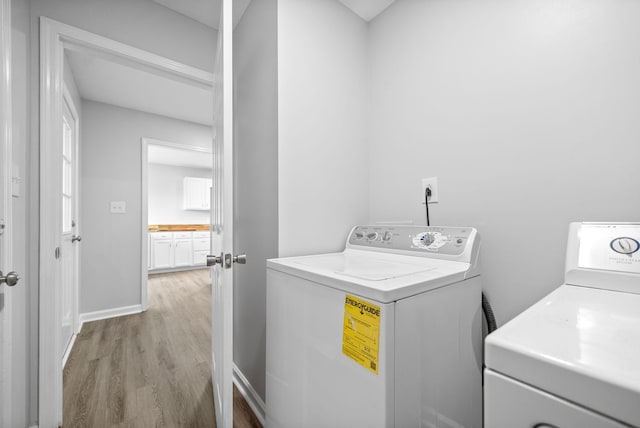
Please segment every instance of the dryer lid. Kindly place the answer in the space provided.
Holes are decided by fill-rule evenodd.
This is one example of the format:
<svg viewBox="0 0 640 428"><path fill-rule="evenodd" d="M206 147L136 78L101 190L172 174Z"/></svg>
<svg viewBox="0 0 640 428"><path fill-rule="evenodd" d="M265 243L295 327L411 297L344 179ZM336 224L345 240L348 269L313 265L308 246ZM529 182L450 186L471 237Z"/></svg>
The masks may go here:
<svg viewBox="0 0 640 428"><path fill-rule="evenodd" d="M640 295L567 285L563 285L490 335L486 342L486 365L490 369L635 426L640 426L640 413L638 409L640 398Z"/></svg>

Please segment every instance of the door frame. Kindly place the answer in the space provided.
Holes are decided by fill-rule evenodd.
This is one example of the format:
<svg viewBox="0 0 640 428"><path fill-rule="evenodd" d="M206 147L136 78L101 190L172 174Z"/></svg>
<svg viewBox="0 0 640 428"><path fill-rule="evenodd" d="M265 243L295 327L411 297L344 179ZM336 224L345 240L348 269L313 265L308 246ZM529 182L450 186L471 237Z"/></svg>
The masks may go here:
<svg viewBox="0 0 640 428"><path fill-rule="evenodd" d="M146 261L148 257L149 248L148 219L148 151L149 145L158 145L183 150L195 151L200 153L212 155L212 148L199 146L183 144L143 137L141 139L141 237L141 274L140 279L141 291L140 289L142 311L148 310L148 270Z"/></svg>
<svg viewBox="0 0 640 428"><path fill-rule="evenodd" d="M122 62L140 69L162 73L173 78L184 80L207 87L213 87L213 74L172 60L45 17L40 17L40 163L34 163L33 168L40 171L39 283L39 375L38 382L39 426L59 426L62 421L62 374L60 346L61 329L56 327L61 319L61 296L56 290L60 275L60 267L55 255L56 248L60 248L61 201L58 197L60 189L60 172L59 151L62 137L59 132L63 81L64 50L68 49L92 54L113 61Z"/></svg>
<svg viewBox="0 0 640 428"><path fill-rule="evenodd" d="M0 266L5 274L12 269L12 211L11 207L12 189L12 126L11 55L12 51L11 38L12 25L11 20L11 0L0 0L0 151L2 155L1 174L5 175L2 181L3 191L0 195L3 199L0 212L0 219L4 220L2 247L0 254ZM2 319L0 337L0 384L0 426L10 426L12 422L13 400L11 391L12 377L12 356L11 351L13 347L3 345L12 343L12 314L11 293L7 293L7 285L0 285L3 289L3 307L0 313Z"/></svg>

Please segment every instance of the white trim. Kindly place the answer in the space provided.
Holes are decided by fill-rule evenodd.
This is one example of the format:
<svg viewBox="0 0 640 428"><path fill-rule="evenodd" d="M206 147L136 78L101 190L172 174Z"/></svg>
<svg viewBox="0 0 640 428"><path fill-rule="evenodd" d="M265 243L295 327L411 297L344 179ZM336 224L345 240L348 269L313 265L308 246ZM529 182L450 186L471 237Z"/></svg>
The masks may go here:
<svg viewBox="0 0 640 428"><path fill-rule="evenodd" d="M64 353L62 360L62 368L64 369L74 345L76 340L79 333L79 331L73 334L71 339Z"/></svg>
<svg viewBox="0 0 640 428"><path fill-rule="evenodd" d="M59 321L61 317L61 297L55 291L60 272L58 260L54 258L55 249L60 246L59 232L61 203L58 197L60 170L59 153L60 135L58 131L62 93L64 49L79 50L170 77L187 81L195 85L213 87L213 74L125 44L40 16L40 161L32 164L34 170L40 169L40 189L39 266L39 337L38 418L40 426L59 426L62 421L62 371L60 367L61 350ZM80 323L96 316L105 317L124 315L116 310L80 315ZM143 305L136 305L136 309L126 313L140 312ZM0 0L5 4L10 0Z"/></svg>
<svg viewBox="0 0 640 428"><path fill-rule="evenodd" d="M265 403L253 388L237 365L234 362L233 367L233 382L252 410L263 426L266 424L266 408Z"/></svg>
<svg viewBox="0 0 640 428"><path fill-rule="evenodd" d="M156 269L148 270L148 275L154 274L158 274L178 272L184 272L188 271L210 269L205 265L193 265L189 266L186 266L170 268L160 269Z"/></svg>
<svg viewBox="0 0 640 428"><path fill-rule="evenodd" d="M148 215L148 139L141 137L141 231L141 252L140 257L141 265L140 286L141 306L145 312L148 308L148 270L150 266L149 259Z"/></svg>
<svg viewBox="0 0 640 428"><path fill-rule="evenodd" d="M0 218L4 220L5 227L0 252L0 269L6 273L12 270L12 185L12 129L11 56L12 52L11 37L12 28L11 19L11 0L0 0L0 147L3 163L0 167L4 176L2 194L3 200ZM13 407L18 403L13 399L12 386L12 321L13 313L12 294L4 284L4 294L4 307L0 315L2 322L0 358L0 426L11 426Z"/></svg>
<svg viewBox="0 0 640 428"><path fill-rule="evenodd" d="M60 37L66 49L88 53L94 56L98 56L111 61L125 64L140 69L144 69L174 78L183 79L189 82L199 84L204 87L212 87L214 78L212 73L208 72L132 46L80 29L46 17L40 17L41 21L47 21Z"/></svg>
<svg viewBox="0 0 640 428"><path fill-rule="evenodd" d="M149 251L148 224L148 149L149 145L158 145L183 150L188 150L203 153L212 154L212 148L183 144L143 137L141 139L141 252L140 256L141 264L140 287L141 304L144 311L148 310L148 274L187 270L192 270L193 267L166 269L149 271L148 258Z"/></svg>
<svg viewBox="0 0 640 428"><path fill-rule="evenodd" d="M39 395L39 424L43 426L60 426L62 422L62 371L60 365L62 353L60 349L61 333L60 328L62 297L56 292L59 282L60 264L55 257L56 249L60 247L61 201L59 197L61 181L59 155L60 157L61 131L60 110L62 97L63 59L63 49L58 33L50 21L42 18L40 24L40 165L33 165L36 169L40 166L40 208L39 251L40 255L39 274L39 361L38 391Z"/></svg>
<svg viewBox="0 0 640 428"><path fill-rule="evenodd" d="M81 328L87 322L101 320L123 316L129 315L136 314L143 312L142 305L133 305L129 306L115 308L85 313L81 313L79 317L80 318Z"/></svg>
<svg viewBox="0 0 640 428"><path fill-rule="evenodd" d="M207 147L192 145L183 144L150 138L143 137L142 140L146 140L147 144L159 145L177 149L193 151L204 153L212 154L212 147Z"/></svg>

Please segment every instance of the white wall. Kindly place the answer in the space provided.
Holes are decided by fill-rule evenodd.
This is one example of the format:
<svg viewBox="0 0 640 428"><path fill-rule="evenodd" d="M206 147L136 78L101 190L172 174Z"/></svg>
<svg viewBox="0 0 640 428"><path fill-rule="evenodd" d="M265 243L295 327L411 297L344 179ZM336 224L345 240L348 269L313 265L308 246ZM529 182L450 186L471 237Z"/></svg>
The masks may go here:
<svg viewBox="0 0 640 428"><path fill-rule="evenodd" d="M344 248L344 241L352 225L366 222L368 215L369 162L365 134L367 55L367 24L336 0L279 0L278 5L278 180L279 256L339 251Z"/></svg>
<svg viewBox="0 0 640 428"><path fill-rule="evenodd" d="M36 284L28 273L27 255L29 244L27 237L28 194L24 191L28 183L27 144L29 137L29 92L27 76L29 71L28 62L29 42L29 6L27 0L11 0L12 38L12 117L13 165L19 169L12 172L15 176L17 172L21 179L20 186L21 196L12 198L12 218L13 248L12 252L13 264L11 268L19 274L20 282L10 290L12 294L12 374L11 385L13 405L12 412L12 426L27 426L36 420L31 417L32 401L35 383L30 367L37 367L37 360L32 358L32 350L37 348L37 335L35 341L33 334L33 321L30 316L29 308L36 292Z"/></svg>
<svg viewBox="0 0 640 428"><path fill-rule="evenodd" d="M420 204L420 178L438 176L441 203L431 206L431 224L476 226L482 237L483 284L496 312L499 324L513 317L562 282L568 222L573 221L638 221L640 202L638 195L640 147L640 60L640 28L635 17L640 16L640 3L621 0L513 1L472 2L398 1L370 24L371 83L370 154L371 221L406 219L425 224L424 206Z"/></svg>
<svg viewBox="0 0 640 428"><path fill-rule="evenodd" d="M83 100L81 202L81 212L79 223L83 239L81 249L80 312L85 313L140 304L140 280L141 262L140 258L141 210L141 137L203 147L211 147L211 129L205 126L90 101ZM110 214L110 201L125 201L127 212L123 214Z"/></svg>
<svg viewBox="0 0 640 428"><path fill-rule="evenodd" d="M148 164L148 224L210 224L210 211L183 210L183 197L184 193L183 178L189 177L212 178L212 169L186 167L157 164ZM202 156L211 156L209 153Z"/></svg>
<svg viewBox="0 0 640 428"><path fill-rule="evenodd" d="M235 97L236 139L236 179L234 183L236 214L234 221L234 246L237 252L247 254L248 263L234 270L234 362L263 401L265 397L265 379L266 259L278 257L278 136L277 109L278 101L276 0L253 0L234 32L234 73L236 77Z"/></svg>

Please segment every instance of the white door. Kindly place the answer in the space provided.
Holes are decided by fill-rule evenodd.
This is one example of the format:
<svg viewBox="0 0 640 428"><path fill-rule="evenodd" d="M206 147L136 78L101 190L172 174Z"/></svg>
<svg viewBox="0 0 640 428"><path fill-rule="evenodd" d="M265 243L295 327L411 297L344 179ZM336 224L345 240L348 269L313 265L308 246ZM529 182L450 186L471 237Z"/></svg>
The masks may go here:
<svg viewBox="0 0 640 428"><path fill-rule="evenodd" d="M78 117L72 100L65 87L63 99L62 114L62 154L61 158L62 178L62 202L61 255L60 260L62 272L62 316L61 325L62 329L60 349L62 353L60 357L63 366L69 351L69 346L76 331L78 276L78 254L79 236L76 231L78 223L77 194L77 158L78 136Z"/></svg>
<svg viewBox="0 0 640 428"><path fill-rule="evenodd" d="M11 240L10 235L11 193L10 189L11 181L11 85L9 72L10 68L10 34L11 30L10 9L10 0L0 0L0 269L5 277L11 266ZM11 334L11 289L5 284L0 284L0 426L11 426L12 422L11 415L12 402L11 385L11 351L12 347Z"/></svg>
<svg viewBox="0 0 640 428"><path fill-rule="evenodd" d="M211 270L212 286L212 375L216 421L219 428L233 428L233 394L232 377L233 355L233 268L233 182L233 69L232 64L233 0L223 0L222 5L214 79L214 116L212 207L211 211L212 255L217 257L216 264Z"/></svg>

